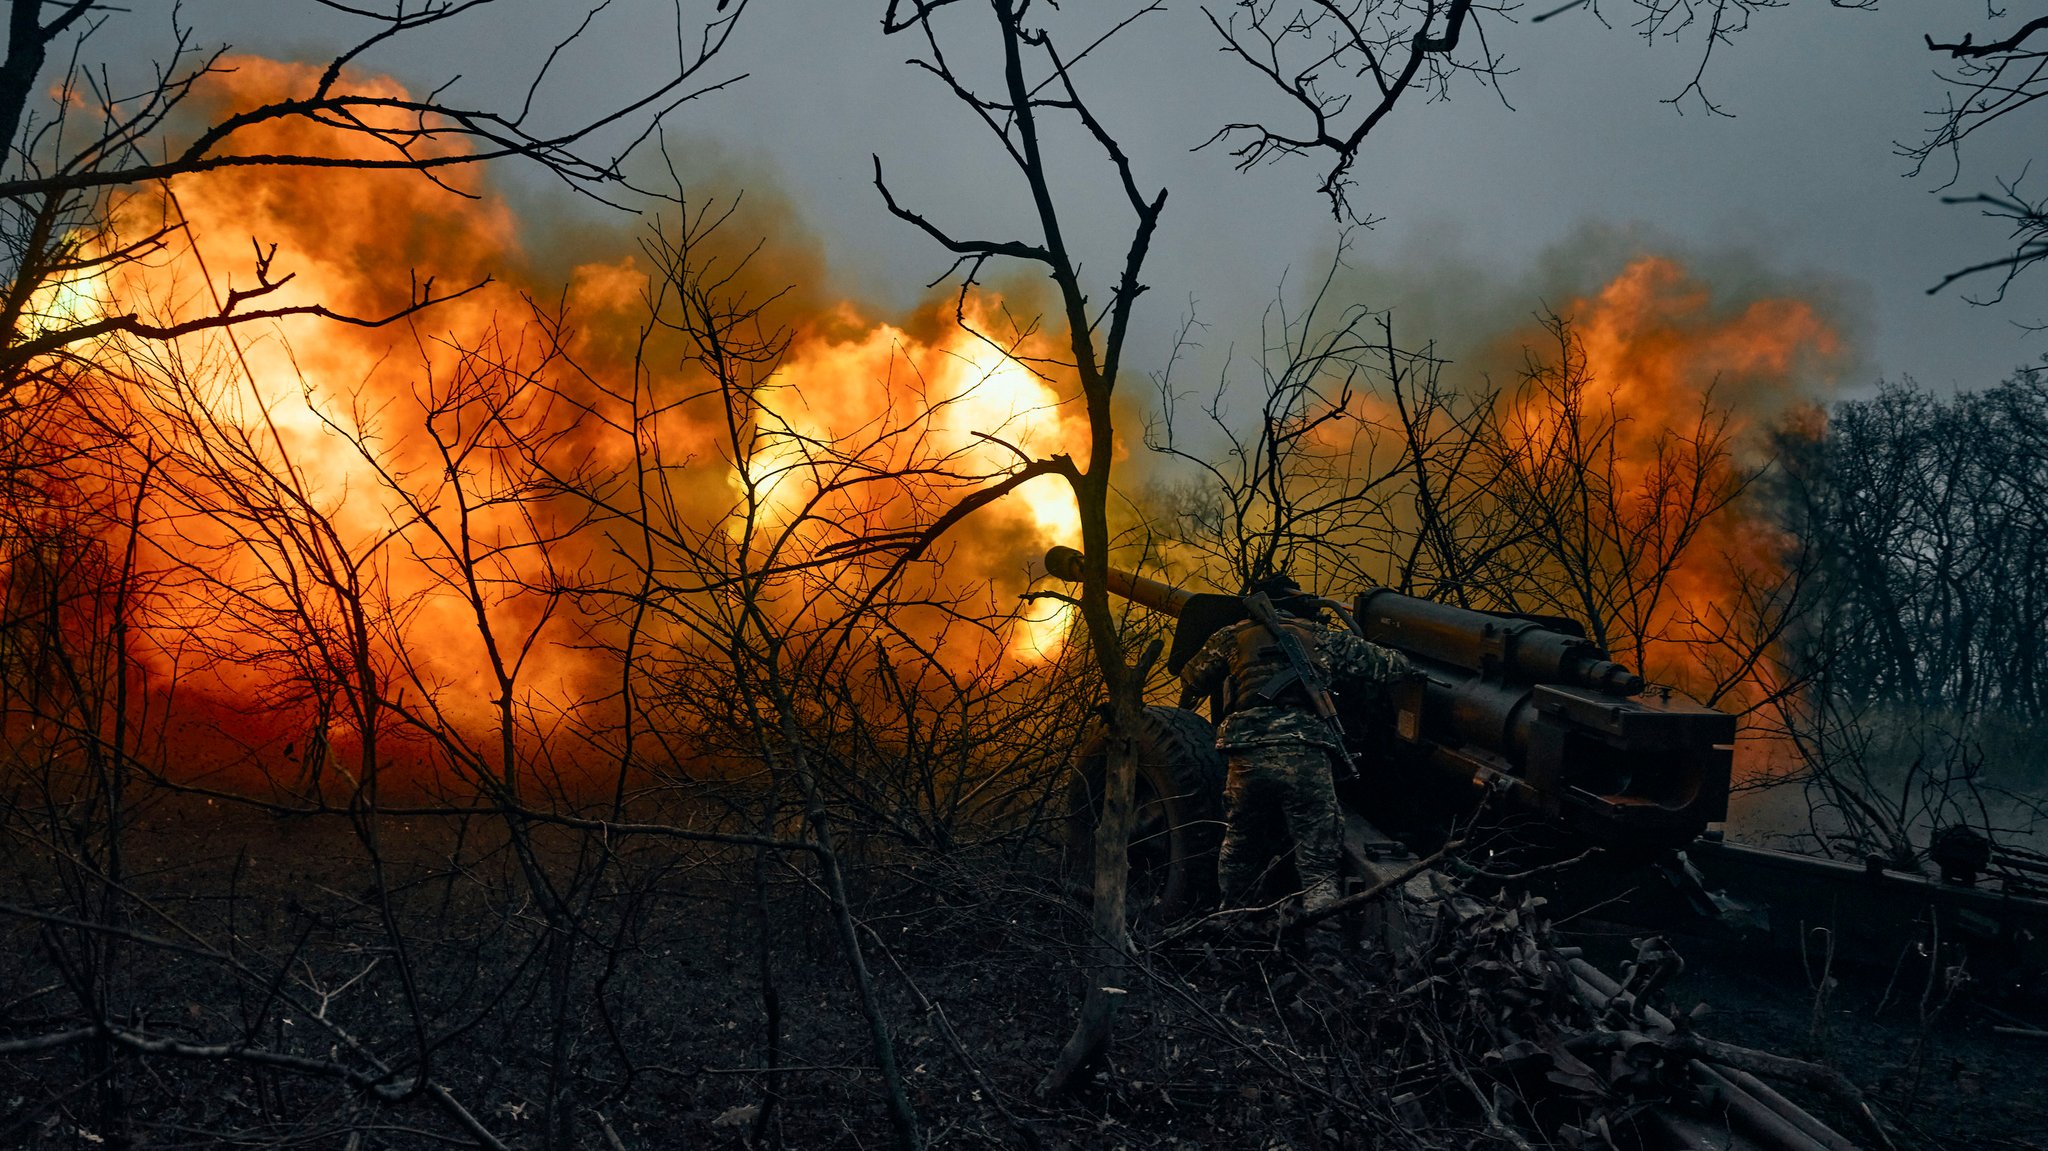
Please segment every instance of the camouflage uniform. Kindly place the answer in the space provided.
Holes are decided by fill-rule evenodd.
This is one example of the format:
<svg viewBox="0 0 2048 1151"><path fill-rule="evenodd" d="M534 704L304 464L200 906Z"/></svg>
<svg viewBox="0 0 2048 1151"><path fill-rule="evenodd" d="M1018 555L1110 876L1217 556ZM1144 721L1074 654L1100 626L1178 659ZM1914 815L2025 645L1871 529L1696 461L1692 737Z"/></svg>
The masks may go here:
<svg viewBox="0 0 2048 1151"><path fill-rule="evenodd" d="M1286 657L1263 626L1248 620L1218 630L1180 671L1189 696L1219 697L1217 746L1228 762L1225 800L1228 825L1219 855L1219 881L1225 905L1242 905L1256 896L1262 876L1281 857L1283 846L1291 840L1295 865L1308 907L1336 898L1340 827L1332 771L1337 739L1327 723L1316 716L1305 690L1295 683L1267 698L1258 691L1290 670ZM1283 614L1281 623L1297 637L1326 684L1386 685L1414 674L1403 654L1311 620Z"/></svg>

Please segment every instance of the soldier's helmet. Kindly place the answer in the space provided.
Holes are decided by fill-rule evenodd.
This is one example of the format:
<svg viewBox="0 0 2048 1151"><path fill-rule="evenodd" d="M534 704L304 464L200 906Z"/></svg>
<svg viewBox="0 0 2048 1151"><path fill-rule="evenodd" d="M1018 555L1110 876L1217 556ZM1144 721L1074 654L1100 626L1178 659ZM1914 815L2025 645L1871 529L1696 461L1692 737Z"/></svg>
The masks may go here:
<svg viewBox="0 0 2048 1151"><path fill-rule="evenodd" d="M1305 594L1295 579L1286 572L1277 572L1253 581L1244 591L1247 596L1257 593L1264 593L1281 612L1302 617L1314 617L1320 609L1314 598Z"/></svg>

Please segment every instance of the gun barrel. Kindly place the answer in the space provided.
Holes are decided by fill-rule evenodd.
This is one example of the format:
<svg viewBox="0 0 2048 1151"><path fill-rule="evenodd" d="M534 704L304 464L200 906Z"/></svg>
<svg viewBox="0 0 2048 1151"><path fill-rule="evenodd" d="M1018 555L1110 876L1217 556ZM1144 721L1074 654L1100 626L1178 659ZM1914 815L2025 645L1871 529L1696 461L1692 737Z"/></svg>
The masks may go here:
<svg viewBox="0 0 2048 1151"><path fill-rule="evenodd" d="M1107 587L1110 592L1150 608L1178 617L1197 593L1182 589L1111 566L1107 571ZM1061 579L1078 582L1082 577L1083 554L1078 550L1063 546L1055 546L1046 553L1044 564L1050 574Z"/></svg>
<svg viewBox="0 0 2048 1151"><path fill-rule="evenodd" d="M1368 639L1472 672L1525 682L1570 684L1622 696L1641 693L1645 683L1638 674L1610 660L1594 644L1531 620L1463 609L1378 589L1359 595L1356 614Z"/></svg>

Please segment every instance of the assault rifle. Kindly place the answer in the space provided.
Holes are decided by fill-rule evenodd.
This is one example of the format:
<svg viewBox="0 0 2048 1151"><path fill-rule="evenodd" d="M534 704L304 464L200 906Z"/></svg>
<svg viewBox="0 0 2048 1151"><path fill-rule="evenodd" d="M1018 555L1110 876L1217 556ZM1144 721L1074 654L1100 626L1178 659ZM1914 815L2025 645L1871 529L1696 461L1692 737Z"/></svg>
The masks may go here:
<svg viewBox="0 0 2048 1151"><path fill-rule="evenodd" d="M1347 745L1342 719L1328 685L1295 634L1285 627L1269 597L1260 591L1245 596L1243 601L1250 617L1271 635L1289 666L1289 676L1268 685L1260 692L1270 697L1298 682L1318 719L1331 731L1340 766L1335 777L1340 784L1358 777L1357 764Z"/></svg>

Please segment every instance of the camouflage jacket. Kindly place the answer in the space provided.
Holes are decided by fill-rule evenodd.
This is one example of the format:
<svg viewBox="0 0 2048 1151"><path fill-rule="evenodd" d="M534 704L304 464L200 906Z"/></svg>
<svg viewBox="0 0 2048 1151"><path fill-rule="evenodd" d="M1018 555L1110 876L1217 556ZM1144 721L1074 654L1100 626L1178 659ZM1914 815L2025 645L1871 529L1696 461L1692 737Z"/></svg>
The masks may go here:
<svg viewBox="0 0 2048 1151"><path fill-rule="evenodd" d="M1284 657L1277 655L1277 645L1258 643L1266 629L1249 619L1218 630L1182 668L1180 675L1190 695L1222 695L1223 714L1218 723L1217 748L1225 750L1273 743L1304 742L1323 747L1334 747L1337 739L1327 723L1316 716L1303 691L1290 689L1269 702L1244 690L1250 683L1285 669ZM1383 687L1416 674L1408 659L1398 651L1366 641L1352 632L1293 618L1293 631L1326 684L1334 688Z"/></svg>

